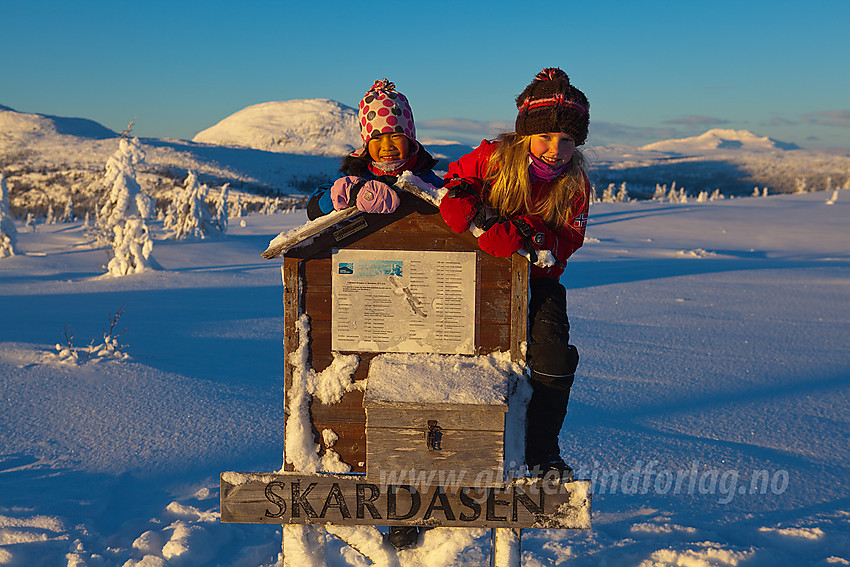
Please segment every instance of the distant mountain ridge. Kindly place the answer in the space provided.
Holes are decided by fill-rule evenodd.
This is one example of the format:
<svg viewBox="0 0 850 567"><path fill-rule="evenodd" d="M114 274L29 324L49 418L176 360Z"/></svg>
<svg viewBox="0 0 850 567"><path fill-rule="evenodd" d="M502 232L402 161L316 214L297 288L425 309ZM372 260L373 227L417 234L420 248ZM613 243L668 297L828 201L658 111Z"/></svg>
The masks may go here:
<svg viewBox="0 0 850 567"><path fill-rule="evenodd" d="M59 134L99 140L115 137L119 134L94 121L83 118L73 118L31 113L22 113L0 104L0 132L8 134L43 135Z"/></svg>
<svg viewBox="0 0 850 567"><path fill-rule="evenodd" d="M196 171L209 186L231 183L231 188L268 194L303 194L339 175L340 158L361 145L355 110L327 98L262 103L244 108L195 136L195 141L149 138L141 139L146 156L141 178L145 188L155 195L164 195L180 184L188 170ZM725 194L750 195L754 186L769 187L772 192L793 192L804 186L809 190L850 185L850 156L798 148L794 145L762 137L745 130L715 129L695 137L661 141L638 148L624 145L592 146L587 149L590 181L601 190L611 184L627 183L634 195L652 194L657 184L676 184L693 192L719 189ZM104 165L117 146L117 134L92 120L23 113L0 104L0 170L21 203L46 209L48 199L59 204L69 191L81 197L97 189ZM450 140L420 140L439 162L436 169L441 172L472 148Z"/></svg>
<svg viewBox="0 0 850 567"><path fill-rule="evenodd" d="M722 129L712 129L698 136L678 139L672 139L656 142L642 146L638 149L645 150L681 153L695 153L718 150L773 151L780 150L785 151L802 149L795 144L783 142L766 137L761 137L746 130Z"/></svg>
<svg viewBox="0 0 850 567"><path fill-rule="evenodd" d="M268 102L249 106L225 118L215 125L200 132L193 138L193 142L244 147L279 153L328 156L345 156L361 146L361 142L356 110L330 99L298 99L285 101Z"/></svg>

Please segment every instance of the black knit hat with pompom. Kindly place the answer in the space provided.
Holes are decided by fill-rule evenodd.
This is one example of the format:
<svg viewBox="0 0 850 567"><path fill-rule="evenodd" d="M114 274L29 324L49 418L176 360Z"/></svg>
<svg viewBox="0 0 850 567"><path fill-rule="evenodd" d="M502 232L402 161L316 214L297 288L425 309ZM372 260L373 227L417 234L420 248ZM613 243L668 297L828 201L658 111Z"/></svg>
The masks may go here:
<svg viewBox="0 0 850 567"><path fill-rule="evenodd" d="M519 135L527 135L551 132L561 132L571 135L577 146L584 144L587 138L589 122L589 103L583 92L571 85L568 75L559 68L547 68L536 75L534 79L516 99L518 111L515 130Z"/></svg>

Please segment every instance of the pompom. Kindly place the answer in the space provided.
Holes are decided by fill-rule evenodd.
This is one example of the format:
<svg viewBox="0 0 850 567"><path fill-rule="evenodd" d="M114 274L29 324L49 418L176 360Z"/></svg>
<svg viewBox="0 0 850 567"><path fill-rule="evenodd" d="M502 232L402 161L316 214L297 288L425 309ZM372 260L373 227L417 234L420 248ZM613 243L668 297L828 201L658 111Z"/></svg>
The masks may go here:
<svg viewBox="0 0 850 567"><path fill-rule="evenodd" d="M555 67L556 68L545 68L540 72L536 75L535 80L541 80L539 81L562 79L569 83L569 78L567 74L559 68Z"/></svg>
<svg viewBox="0 0 850 567"><path fill-rule="evenodd" d="M381 79L383 80L376 80L367 92L367 93L374 91L395 91L395 85L386 78Z"/></svg>

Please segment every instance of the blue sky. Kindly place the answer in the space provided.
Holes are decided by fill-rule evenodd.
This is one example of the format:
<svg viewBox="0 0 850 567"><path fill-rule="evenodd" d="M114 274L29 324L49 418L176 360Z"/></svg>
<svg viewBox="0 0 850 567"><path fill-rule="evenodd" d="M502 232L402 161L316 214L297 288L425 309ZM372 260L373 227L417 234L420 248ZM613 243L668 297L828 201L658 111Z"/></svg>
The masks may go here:
<svg viewBox="0 0 850 567"><path fill-rule="evenodd" d="M419 133L474 143L513 125L515 97L541 67L561 66L591 101L591 144L617 143L640 144L667 138L699 134L711 128L743 129L810 148L850 148L850 1L626 1L542 2L536 3L423 0L390 2L284 1L94 1L0 0L0 104L19 111L88 118L120 132L135 116L135 133L142 137L188 138L248 105L277 100L328 97L353 107L375 79L387 76L411 100Z"/></svg>

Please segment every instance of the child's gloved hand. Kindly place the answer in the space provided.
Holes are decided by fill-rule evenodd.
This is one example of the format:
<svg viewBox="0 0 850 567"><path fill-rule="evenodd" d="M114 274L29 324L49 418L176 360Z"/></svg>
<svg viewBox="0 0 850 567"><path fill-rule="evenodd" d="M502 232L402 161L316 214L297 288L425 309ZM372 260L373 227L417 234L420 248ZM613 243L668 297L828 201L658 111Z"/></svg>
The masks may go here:
<svg viewBox="0 0 850 567"><path fill-rule="evenodd" d="M481 201L476 195L473 187L465 181L459 182L448 186L449 190L441 200L439 207L441 215L449 228L456 233L461 233L465 232L476 215L481 209Z"/></svg>
<svg viewBox="0 0 850 567"><path fill-rule="evenodd" d="M335 181L331 188L331 199L335 210L343 209L356 205L358 209L365 212L386 214L394 212L401 202L397 194L388 184L375 180L367 180L354 176L346 176Z"/></svg>
<svg viewBox="0 0 850 567"><path fill-rule="evenodd" d="M479 236L478 240L481 250L495 256L504 257L508 257L522 248L525 244L525 238L515 223L502 219L494 219L495 221Z"/></svg>
<svg viewBox="0 0 850 567"><path fill-rule="evenodd" d="M523 248L530 253L532 262L536 261L536 250L551 249L554 244L554 235L539 218L531 216L522 216L511 221L497 217L488 220L484 227L485 231L478 239L480 248L484 251L495 256L507 257Z"/></svg>

